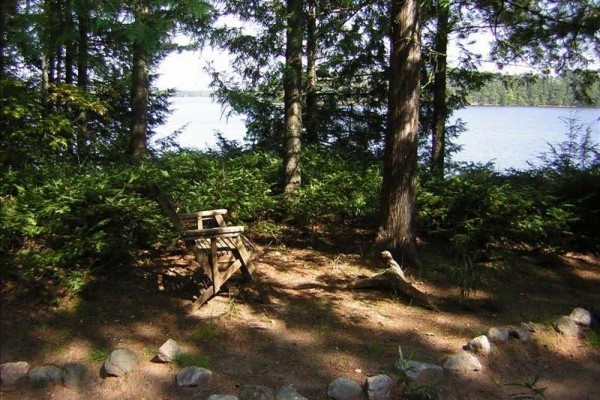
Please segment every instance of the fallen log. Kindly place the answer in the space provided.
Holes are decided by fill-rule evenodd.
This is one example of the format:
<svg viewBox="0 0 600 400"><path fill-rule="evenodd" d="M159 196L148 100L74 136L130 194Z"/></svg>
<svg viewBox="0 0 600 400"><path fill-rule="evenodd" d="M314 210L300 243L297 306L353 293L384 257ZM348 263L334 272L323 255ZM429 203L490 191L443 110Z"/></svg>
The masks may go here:
<svg viewBox="0 0 600 400"><path fill-rule="evenodd" d="M349 289L371 289L376 288L391 289L404 295L412 299L417 304L431 310L437 310L437 307L432 299L426 294L417 289L406 277L403 270L393 258L389 251L383 251L381 255L386 263L388 268L382 272L371 277L363 278L358 279L348 285Z"/></svg>

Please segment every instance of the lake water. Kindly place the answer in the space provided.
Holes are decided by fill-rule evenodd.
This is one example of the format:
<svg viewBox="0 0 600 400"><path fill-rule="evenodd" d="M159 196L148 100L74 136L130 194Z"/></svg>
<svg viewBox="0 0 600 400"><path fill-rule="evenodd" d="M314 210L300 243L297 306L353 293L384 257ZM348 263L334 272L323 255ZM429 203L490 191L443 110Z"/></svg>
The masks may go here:
<svg viewBox="0 0 600 400"><path fill-rule="evenodd" d="M465 161L482 162L493 161L499 170L511 168L524 169L528 167L527 161L537 164L539 154L548 150L548 143L557 143L564 140L567 129L562 119L573 117L582 123L590 126L594 143L600 143L600 109L537 108L533 107L468 107L455 113L454 119L459 118L465 122L468 130L460 135L456 142L462 146L462 151L454 156L455 161ZM175 97L173 101L173 112L166 124L157 129L157 139L183 128L183 132L177 140L181 146L203 149L212 147L215 143L215 132L219 130L227 139L242 140L245 134L244 118L236 114L228 118L219 104L213 103L210 98L200 97Z"/></svg>

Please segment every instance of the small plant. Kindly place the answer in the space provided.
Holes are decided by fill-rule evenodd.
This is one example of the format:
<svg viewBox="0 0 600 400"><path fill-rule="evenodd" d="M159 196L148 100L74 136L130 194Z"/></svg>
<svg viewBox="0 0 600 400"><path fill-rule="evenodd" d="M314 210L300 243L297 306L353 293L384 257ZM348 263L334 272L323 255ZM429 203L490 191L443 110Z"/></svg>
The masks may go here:
<svg viewBox="0 0 600 400"><path fill-rule="evenodd" d="M591 330L586 334L585 339L586 344L590 347L600 347L600 335L597 331L593 330Z"/></svg>
<svg viewBox="0 0 600 400"><path fill-rule="evenodd" d="M546 389L545 387L539 387L537 386L540 376L539 373L531 379L521 383L509 383L505 385L510 386L514 386L519 388L523 390L522 392L515 393L509 395L509 398L515 400L528 400L545 399L544 393Z"/></svg>
<svg viewBox="0 0 600 400"><path fill-rule="evenodd" d="M396 364L396 368L399 373L399 380L404 384L403 391L404 398L415 400L440 400L442 397L440 388L437 381L429 384L420 385L409 378L407 373L414 370L414 366L409 364L414 358L414 349L406 358L403 354L403 352L400 345L398 349L399 353L399 358Z"/></svg>
<svg viewBox="0 0 600 400"><path fill-rule="evenodd" d="M102 348L94 348L96 349L92 349L88 355L88 360L92 361L101 362L102 362L108 359L110 355L110 350Z"/></svg>
<svg viewBox="0 0 600 400"><path fill-rule="evenodd" d="M468 247L469 238L465 235L457 234L451 240L458 254L459 260L455 265L450 267L453 278L455 279L460 288L460 299L465 299L476 293L478 285L481 279L480 273L469 254Z"/></svg>
<svg viewBox="0 0 600 400"><path fill-rule="evenodd" d="M381 342L375 341L371 342L367 342L365 346L366 350L371 354L382 354L384 350L383 346L382 346Z"/></svg>
<svg viewBox="0 0 600 400"><path fill-rule="evenodd" d="M175 359L174 361L176 365L182 368L191 366L207 368L210 366L210 359L208 356L200 355L195 355L184 353L180 353Z"/></svg>
<svg viewBox="0 0 600 400"><path fill-rule="evenodd" d="M321 335L325 335L331 332L331 327L325 324L322 323L317 325L316 324L315 328L318 334Z"/></svg>
<svg viewBox="0 0 600 400"><path fill-rule="evenodd" d="M190 336L190 339L194 341L211 341L219 338L222 334L221 328L213 322L208 322L207 322L195 329Z"/></svg>

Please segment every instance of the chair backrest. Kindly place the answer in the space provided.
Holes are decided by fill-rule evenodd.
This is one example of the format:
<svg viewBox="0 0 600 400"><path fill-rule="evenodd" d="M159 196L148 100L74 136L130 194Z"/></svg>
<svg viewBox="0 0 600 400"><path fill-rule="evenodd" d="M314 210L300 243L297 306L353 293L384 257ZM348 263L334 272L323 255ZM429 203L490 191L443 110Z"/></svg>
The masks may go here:
<svg viewBox="0 0 600 400"><path fill-rule="evenodd" d="M170 200L162 191L158 184L154 183L155 184L151 184L151 190L155 193L156 199L171 222L181 235L186 229L174 206L172 204Z"/></svg>

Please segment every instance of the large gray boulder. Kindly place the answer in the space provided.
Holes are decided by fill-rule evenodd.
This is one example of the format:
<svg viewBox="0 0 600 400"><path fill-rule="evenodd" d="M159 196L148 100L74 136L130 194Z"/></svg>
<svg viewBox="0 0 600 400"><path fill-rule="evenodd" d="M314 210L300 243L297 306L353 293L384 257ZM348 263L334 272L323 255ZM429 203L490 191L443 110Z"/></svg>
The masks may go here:
<svg viewBox="0 0 600 400"><path fill-rule="evenodd" d="M33 368L29 372L29 379L32 384L37 385L45 385L53 383L61 382L63 378L63 370L55 366L38 366Z"/></svg>
<svg viewBox="0 0 600 400"><path fill-rule="evenodd" d="M421 385L426 385L438 383L442 380L444 371L441 366L434 364L411 360L404 363L398 363L397 368L403 372L408 379Z"/></svg>
<svg viewBox="0 0 600 400"><path fill-rule="evenodd" d="M367 395L369 400L391 400L391 392L394 385L394 381L390 377L386 375L378 375L367 378L366 384L367 390Z"/></svg>
<svg viewBox="0 0 600 400"><path fill-rule="evenodd" d="M361 387L357 383L350 379L344 377L340 377L331 382L328 387L327 392L327 396L332 399L337 400L358 400L364 398L364 394Z"/></svg>
<svg viewBox="0 0 600 400"><path fill-rule="evenodd" d="M479 360L476 356L469 352L465 351L461 351L461 352L448 356L443 363L443 368L452 371L459 372L478 371L482 371L483 368Z"/></svg>
<svg viewBox="0 0 600 400"><path fill-rule="evenodd" d="M579 327L575 321L569 316L562 316L555 322L554 326L557 332L561 333L562 335L569 336L577 336L579 332Z"/></svg>
<svg viewBox="0 0 600 400"><path fill-rule="evenodd" d="M214 395L209 396L207 400L239 400L238 397L237 397L233 395L213 394Z"/></svg>
<svg viewBox="0 0 600 400"><path fill-rule="evenodd" d="M119 377L129 374L137 365L137 357L135 353L127 349L116 349L110 354L109 359L105 361L103 366L105 371L107 375Z"/></svg>
<svg viewBox="0 0 600 400"><path fill-rule="evenodd" d="M0 365L0 381L3 386L11 386L15 384L19 379L26 377L29 371L29 364L23 360L18 362L11 362L5 363Z"/></svg>
<svg viewBox="0 0 600 400"><path fill-rule="evenodd" d="M190 366L182 369L178 372L176 377L177 385L181 387L190 387L201 386L209 382L212 377L212 371L200 367Z"/></svg>
<svg viewBox="0 0 600 400"><path fill-rule="evenodd" d="M281 387L277 392L276 396L276 400L308 400L308 399L299 394L297 390L295 389L293 385L289 384L288 385Z"/></svg>
<svg viewBox="0 0 600 400"><path fill-rule="evenodd" d="M576 324L586 327L590 326L592 322L592 314L587 310L586 309L577 307L578 308L574 308L569 316Z"/></svg>
<svg viewBox="0 0 600 400"><path fill-rule="evenodd" d="M247 385L242 388L239 397L240 400L274 400L274 395L273 390L265 386L259 385Z"/></svg>

